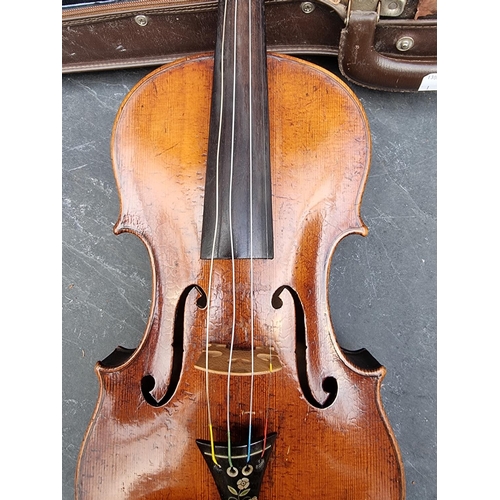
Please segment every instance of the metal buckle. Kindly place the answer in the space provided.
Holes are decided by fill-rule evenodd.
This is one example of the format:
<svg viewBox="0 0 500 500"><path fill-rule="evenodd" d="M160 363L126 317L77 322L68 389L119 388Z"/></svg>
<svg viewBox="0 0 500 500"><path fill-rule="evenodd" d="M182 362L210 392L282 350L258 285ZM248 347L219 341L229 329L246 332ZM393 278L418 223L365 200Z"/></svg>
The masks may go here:
<svg viewBox="0 0 500 500"><path fill-rule="evenodd" d="M347 12L345 22L347 28L350 19L351 11L377 11L377 22L378 22L380 15L381 4L381 0L349 0L347 8Z"/></svg>
<svg viewBox="0 0 500 500"><path fill-rule="evenodd" d="M377 11L377 23L381 15L382 17L397 17L403 12L407 2L407 0L348 0L346 19L346 26L348 25L350 14L352 10L365 11Z"/></svg>

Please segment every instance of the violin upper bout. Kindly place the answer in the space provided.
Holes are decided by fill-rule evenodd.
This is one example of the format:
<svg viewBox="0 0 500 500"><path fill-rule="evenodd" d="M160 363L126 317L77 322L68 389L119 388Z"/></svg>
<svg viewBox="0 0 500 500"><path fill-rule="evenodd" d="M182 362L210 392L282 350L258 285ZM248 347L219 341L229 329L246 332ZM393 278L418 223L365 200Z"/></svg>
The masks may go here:
<svg viewBox="0 0 500 500"><path fill-rule="evenodd" d="M185 241L189 237L189 245L193 244L192 238L197 239L202 214L209 124L209 114L213 57L200 56L195 58L187 58L164 66L144 78L129 92L116 117L111 140L111 156L120 202L120 213L114 228L115 234L130 232L150 242L160 234L167 234L171 240L176 234ZM190 235L178 234L181 225Z"/></svg>
<svg viewBox="0 0 500 500"><path fill-rule="evenodd" d="M327 232L319 237L331 246L348 234L355 233L365 236L369 232L360 215L361 201L370 166L371 152L371 139L368 121L360 101L344 83L325 69L288 56L274 55L268 57L271 160L273 167L273 189L277 215L295 212L295 230L300 238L301 226L308 231Z"/></svg>

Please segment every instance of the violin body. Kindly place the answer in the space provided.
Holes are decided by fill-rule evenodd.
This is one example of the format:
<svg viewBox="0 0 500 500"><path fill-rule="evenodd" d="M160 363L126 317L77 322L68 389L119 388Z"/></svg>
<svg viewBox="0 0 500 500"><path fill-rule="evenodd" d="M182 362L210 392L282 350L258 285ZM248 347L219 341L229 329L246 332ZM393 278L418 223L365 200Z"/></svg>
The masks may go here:
<svg viewBox="0 0 500 500"><path fill-rule="evenodd" d="M337 342L330 317L327 287L331 257L340 240L350 234L366 235L367 230L360 217L361 199L369 168L371 143L367 119L358 99L341 81L320 67L286 56L268 54L269 125L274 247L272 259L200 259L213 67L213 56L186 58L158 69L136 85L120 108L113 132L112 157L122 207L114 233L130 232L139 237L148 249L153 272L153 295L149 321L140 345L134 350L119 348L95 367L100 385L99 398L80 453L76 481L77 499L218 500L221 496L195 440L210 438L206 403L209 398L215 442L227 440L226 419L230 418L234 443L244 443L250 411L255 435L265 435L267 426L277 437L260 486L259 500L298 499L403 500L405 492L401 455L381 403L380 386L386 370L365 351L344 351ZM236 325L234 344L248 351L249 317L253 318L254 345L272 349L281 369L252 377L225 375L210 372L210 386L206 385L207 373L196 364L206 350L207 322L210 346L227 346L233 321ZM230 498L253 498L234 485ZM236 353L231 362L246 364Z"/></svg>

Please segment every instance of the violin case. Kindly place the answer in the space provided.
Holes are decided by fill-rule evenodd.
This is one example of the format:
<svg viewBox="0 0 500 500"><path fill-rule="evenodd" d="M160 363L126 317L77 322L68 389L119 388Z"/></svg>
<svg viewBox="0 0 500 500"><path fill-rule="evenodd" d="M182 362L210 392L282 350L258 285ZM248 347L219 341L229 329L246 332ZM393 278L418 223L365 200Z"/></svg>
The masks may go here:
<svg viewBox="0 0 500 500"><path fill-rule="evenodd" d="M437 0L266 0L266 36L268 50L298 56L337 56L339 71L347 81L369 88L388 91L436 90L437 85ZM217 0L107 0L103 1L63 0L62 13L62 71L65 73L160 65L178 58L213 51L215 46L216 30Z"/></svg>

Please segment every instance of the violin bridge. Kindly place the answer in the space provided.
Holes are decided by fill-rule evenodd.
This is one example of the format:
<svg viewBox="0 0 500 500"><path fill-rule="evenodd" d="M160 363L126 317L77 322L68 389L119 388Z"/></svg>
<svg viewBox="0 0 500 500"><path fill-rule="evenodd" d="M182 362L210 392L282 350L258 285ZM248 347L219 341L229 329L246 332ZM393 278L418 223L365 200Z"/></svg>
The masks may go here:
<svg viewBox="0 0 500 500"><path fill-rule="evenodd" d="M231 458L229 458L229 449L227 444L215 443L213 457L211 449L211 442L204 440L195 440L211 472L219 493L221 500L243 499L248 500L257 500L263 478L277 435L276 433L269 433L266 438L259 439L251 444L249 454L247 445L231 446ZM218 461L214 463L214 457Z"/></svg>
<svg viewBox="0 0 500 500"><path fill-rule="evenodd" d="M201 370L224 375L248 376L252 375L263 375L273 373L282 369L281 363L273 347L257 347L253 350L243 349L233 349L231 355L231 350L226 346L222 344L210 344L208 350L208 357L205 349L195 364L195 368ZM207 368L207 357L208 359L208 371ZM253 358L253 367L252 364L252 356Z"/></svg>

